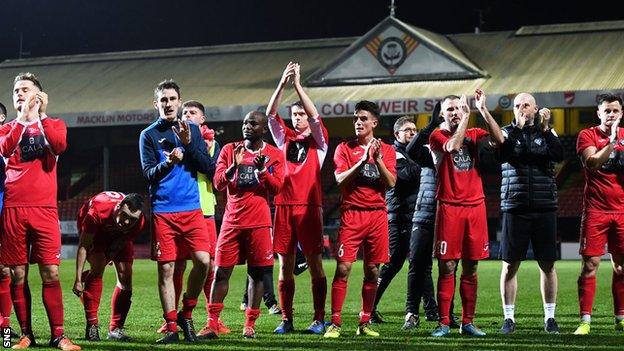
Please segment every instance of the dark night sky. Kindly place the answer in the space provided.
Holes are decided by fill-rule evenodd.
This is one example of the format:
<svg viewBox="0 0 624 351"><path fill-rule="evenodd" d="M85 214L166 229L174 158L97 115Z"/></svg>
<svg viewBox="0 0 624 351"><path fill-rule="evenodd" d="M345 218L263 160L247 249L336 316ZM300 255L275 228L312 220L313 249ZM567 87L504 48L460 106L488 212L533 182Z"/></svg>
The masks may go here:
<svg viewBox="0 0 624 351"><path fill-rule="evenodd" d="M167 0L124 0L1 0L2 9L0 17L0 60L18 57L20 31L23 35L23 51L30 53L30 57L175 47L266 41L355 36L362 35L388 15L389 0L209 0L199 1ZM483 17L482 31L514 30L523 25L624 19L624 1L611 1L609 7L596 5L596 2L583 1L584 5L569 5L565 3L548 1L505 1L483 0L466 1L444 0L439 1L397 0L397 18L408 23L440 33L453 33L472 32L479 21L479 8Z"/></svg>

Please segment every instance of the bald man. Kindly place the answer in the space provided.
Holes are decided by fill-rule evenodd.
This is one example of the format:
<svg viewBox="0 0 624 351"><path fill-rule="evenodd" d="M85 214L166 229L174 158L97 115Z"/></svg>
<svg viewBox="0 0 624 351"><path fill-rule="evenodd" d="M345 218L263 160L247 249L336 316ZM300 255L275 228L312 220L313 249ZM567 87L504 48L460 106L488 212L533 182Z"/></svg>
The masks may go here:
<svg viewBox="0 0 624 351"><path fill-rule="evenodd" d="M502 225L502 239L501 248L502 268L500 280L500 288L504 317L500 334L512 334L516 327L514 313L517 288L517 272L522 261L526 259L529 244L531 242L535 258L538 262L544 311L544 329L547 333L556 334L560 331L554 318L557 289L557 277L554 264L557 259L556 236L557 214L557 192L554 174L554 163L563 161L563 150L559 138L549 124L551 113L547 108L538 108L534 97L527 93L521 93L514 98L514 122L502 128L505 140L499 152L502 175L501 197ZM483 114L488 113L485 106L479 111Z"/></svg>

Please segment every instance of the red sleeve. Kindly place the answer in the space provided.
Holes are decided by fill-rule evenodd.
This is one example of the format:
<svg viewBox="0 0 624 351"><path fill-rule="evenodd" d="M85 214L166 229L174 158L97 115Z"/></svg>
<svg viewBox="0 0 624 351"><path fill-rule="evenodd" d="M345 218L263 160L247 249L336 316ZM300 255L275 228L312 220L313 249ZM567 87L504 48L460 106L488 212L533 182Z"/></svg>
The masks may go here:
<svg viewBox="0 0 624 351"><path fill-rule="evenodd" d="M217 163L213 180L213 184L215 188L219 191L224 191L230 181L226 176L226 171L232 162L233 144L229 143L223 147L219 155Z"/></svg>
<svg viewBox="0 0 624 351"><path fill-rule="evenodd" d="M429 139L429 142L431 151L444 152L444 144L448 141L449 137L448 139L440 130L435 130L431 135Z"/></svg>
<svg viewBox="0 0 624 351"><path fill-rule="evenodd" d="M64 152L67 147L67 129L64 121L60 119L54 119L47 117L43 119L42 118L41 122L46 139L50 145L52 150L55 155L59 155Z"/></svg>
<svg viewBox="0 0 624 351"><path fill-rule="evenodd" d="M473 130L475 134L475 136L474 140L477 141L484 137L489 136L489 132L483 129L479 128L474 128Z"/></svg>
<svg viewBox="0 0 624 351"><path fill-rule="evenodd" d="M391 174L396 178L397 174L396 169L396 153L395 149L391 146L386 144L383 144L383 157L382 162L383 160L384 164Z"/></svg>
<svg viewBox="0 0 624 351"><path fill-rule="evenodd" d="M258 174L258 179L272 195L278 194L282 187L283 183L284 166L284 162L282 154L279 150L275 150L272 154L273 162L268 166L266 171Z"/></svg>
<svg viewBox="0 0 624 351"><path fill-rule="evenodd" d="M93 216L91 209L86 215L82 222L81 223L81 228L79 228L79 229L81 233L82 234L86 233L96 235L99 231L100 226L99 225L98 220Z"/></svg>
<svg viewBox="0 0 624 351"><path fill-rule="evenodd" d="M591 146L597 147L596 146L595 140L591 137L589 129L585 129L580 132L578 136L576 148L576 152L580 155L585 149Z"/></svg>
<svg viewBox="0 0 624 351"><path fill-rule="evenodd" d="M278 122L283 129L285 134L285 139L297 137L296 136L296 134L294 130L286 126L286 124L279 114L276 114L275 117Z"/></svg>
<svg viewBox="0 0 624 351"><path fill-rule="evenodd" d="M337 147L334 154L335 176L346 171L350 168L347 156L345 153L345 149L346 149L345 143L340 143Z"/></svg>
<svg viewBox="0 0 624 351"><path fill-rule="evenodd" d="M3 125L0 129L0 153L3 157L8 158L13 154L17 147L24 130L25 126L17 122L14 122Z"/></svg>

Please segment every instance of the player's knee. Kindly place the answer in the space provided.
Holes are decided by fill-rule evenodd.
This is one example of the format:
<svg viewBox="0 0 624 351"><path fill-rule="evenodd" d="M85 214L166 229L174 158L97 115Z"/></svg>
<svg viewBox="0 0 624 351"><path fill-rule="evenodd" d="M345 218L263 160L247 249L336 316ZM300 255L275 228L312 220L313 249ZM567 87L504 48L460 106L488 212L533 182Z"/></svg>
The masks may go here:
<svg viewBox="0 0 624 351"><path fill-rule="evenodd" d="M351 265L349 264L343 263L339 263L336 268L335 277L336 278L346 280L348 277L350 273L351 269Z"/></svg>
<svg viewBox="0 0 624 351"><path fill-rule="evenodd" d="M174 263L172 262L159 262L158 271L160 277L164 279L172 279L175 268L174 270Z"/></svg>
<svg viewBox="0 0 624 351"><path fill-rule="evenodd" d="M43 282L49 282L58 281L59 279L58 266L56 265L43 265L41 266L40 267L40 274Z"/></svg>

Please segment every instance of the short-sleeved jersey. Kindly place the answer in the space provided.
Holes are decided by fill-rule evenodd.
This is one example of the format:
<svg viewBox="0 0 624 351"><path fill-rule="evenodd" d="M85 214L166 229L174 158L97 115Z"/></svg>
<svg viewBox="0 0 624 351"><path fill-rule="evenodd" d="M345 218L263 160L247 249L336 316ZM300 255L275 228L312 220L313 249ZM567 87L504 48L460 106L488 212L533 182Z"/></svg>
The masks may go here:
<svg viewBox="0 0 624 351"><path fill-rule="evenodd" d="M437 169L436 198L440 201L447 203L458 205L475 205L480 203L485 199L481 176L479 171L478 150L478 140L489 135L485 130L478 128L472 128L466 130L462 147L459 151L451 153L445 150L445 144L453 137L453 132L443 129L439 129L433 132L430 137L430 146Z"/></svg>
<svg viewBox="0 0 624 351"><path fill-rule="evenodd" d="M276 205L302 205L321 206L321 168L328 150L328 133L319 116L309 119L311 134L304 135L288 127L280 116L270 116L269 123L270 130L277 146L284 153L285 164L284 184L281 191L274 199Z"/></svg>
<svg viewBox="0 0 624 351"><path fill-rule="evenodd" d="M386 209L385 196L386 188L381 179L379 170L373 159L369 158L368 162L361 168L356 178L349 184L341 189L341 209ZM360 161L365 151L365 147L359 144L357 139L347 141L343 142L338 145L334 154L335 175L347 171ZM391 174L396 177L396 152L392 146L382 142L381 145L382 159L384 164Z"/></svg>
<svg viewBox="0 0 624 351"><path fill-rule="evenodd" d="M4 207L57 207L57 158L67 147L66 137L67 131L65 121L45 116L40 120L28 123L24 123L14 120L0 127L0 152L6 161L6 175L4 201Z"/></svg>
<svg viewBox="0 0 624 351"><path fill-rule="evenodd" d="M227 190L227 201L223 218L222 226L234 228L251 228L272 226L268 196L278 194L283 184L283 171L284 163L282 152L274 146L264 143L261 149L262 154L266 157L265 172L258 172L253 162L258 153L245 149L243 160L237 167L232 179L227 178L226 171L233 162L235 147L243 142L227 143L223 148L218 159L215 173L214 182L216 189L220 191Z"/></svg>
<svg viewBox="0 0 624 351"><path fill-rule="evenodd" d="M624 129L620 128L618 132L618 139L615 146L608 159L598 170L594 171L584 168L585 182L583 206L585 210L592 210L610 212L624 212ZM585 149L592 146L599 150L603 149L609 142L609 135L600 130L598 126L582 130L579 134L576 149L579 157Z"/></svg>
<svg viewBox="0 0 624 351"><path fill-rule="evenodd" d="M115 212L121 202L125 198L125 194L111 191L106 191L95 195L82 205L79 211L77 219L77 225L80 235L87 233L94 234L94 241L108 241L112 243L124 237L128 240L134 240L139 233L144 229L145 221L143 214L137 224L126 230L119 227L115 221Z"/></svg>

